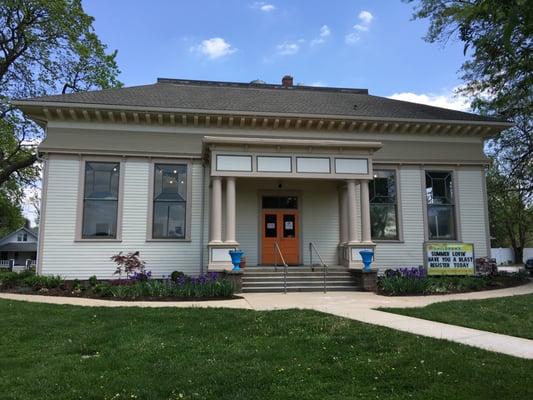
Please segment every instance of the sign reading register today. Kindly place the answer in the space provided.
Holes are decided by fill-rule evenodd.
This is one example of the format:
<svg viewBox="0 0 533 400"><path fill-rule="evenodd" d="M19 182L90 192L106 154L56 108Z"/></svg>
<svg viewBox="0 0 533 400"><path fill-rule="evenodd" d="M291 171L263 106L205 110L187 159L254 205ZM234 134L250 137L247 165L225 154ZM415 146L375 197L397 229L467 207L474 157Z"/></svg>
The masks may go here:
<svg viewBox="0 0 533 400"><path fill-rule="evenodd" d="M427 243L426 247L427 271L428 275L474 275L474 249L473 244L455 243Z"/></svg>

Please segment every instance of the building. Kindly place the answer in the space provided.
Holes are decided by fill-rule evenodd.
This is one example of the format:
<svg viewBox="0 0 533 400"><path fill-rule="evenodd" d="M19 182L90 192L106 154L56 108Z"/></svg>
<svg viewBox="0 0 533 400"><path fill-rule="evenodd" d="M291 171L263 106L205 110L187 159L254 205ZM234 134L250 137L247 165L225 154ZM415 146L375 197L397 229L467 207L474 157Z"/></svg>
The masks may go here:
<svg viewBox="0 0 533 400"><path fill-rule="evenodd" d="M46 129L46 137L39 148L45 164L38 264L39 273L82 279L96 274L99 278L111 278L115 268L109 257L121 251L139 251L154 276L169 275L174 269L190 274L230 268L228 249L239 248L245 252L247 266L272 265L279 256L276 244L288 265L309 265L309 243L313 243L327 264L361 268L360 249L374 248L376 267L418 266L424 263L424 245L429 242L473 243L476 256L487 256L490 250L484 168L487 162L483 152L483 139L496 134L511 124L478 115L373 96L365 89L294 87L292 77L285 76L281 85L162 79L150 85L18 100L14 104Z"/></svg>
<svg viewBox="0 0 533 400"><path fill-rule="evenodd" d="M14 270L20 270L35 264L37 253L37 248L38 234L37 229L34 229L26 227L22 227L0 239L0 268L11 268Z"/></svg>

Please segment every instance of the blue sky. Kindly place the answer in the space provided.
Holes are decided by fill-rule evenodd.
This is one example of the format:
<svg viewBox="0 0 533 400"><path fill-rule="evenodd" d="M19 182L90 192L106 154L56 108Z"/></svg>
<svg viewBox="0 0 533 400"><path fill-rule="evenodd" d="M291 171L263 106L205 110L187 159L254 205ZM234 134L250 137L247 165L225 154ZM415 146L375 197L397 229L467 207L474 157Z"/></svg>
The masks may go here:
<svg viewBox="0 0 533 400"><path fill-rule="evenodd" d="M120 78L128 86L155 82L157 77L165 77L248 82L254 79L261 79L269 83L279 83L282 75L293 74L296 83L312 85L368 88L371 94L387 96L456 108L464 108L462 101L451 99L451 91L460 84L457 72L463 62L462 43L452 42L446 45L425 43L422 39L427 29L427 21L411 21L412 4L406 4L399 0L337 0L333 1L303 0L268 1L210 0L184 1L160 0L145 1L135 0L92 0L83 2L86 12L95 18L94 26L99 37L112 49L118 49L118 63L122 73Z"/></svg>
<svg viewBox="0 0 533 400"><path fill-rule="evenodd" d="M465 99L453 97L453 91L460 83L457 72L464 59L461 43L449 42L446 46L426 43L423 39L428 26L427 21L411 21L412 4L406 4L399 0L321 0L248 1L240 0L151 0L83 0L85 11L95 18L94 26L99 37L111 50L118 49L117 61L122 72L120 78L128 86L154 83L158 77L247 82L259 78L269 83L279 83L284 74L293 74L296 83L311 85L368 88L371 94L462 110L468 109ZM33 221L35 212L25 199L24 214Z"/></svg>

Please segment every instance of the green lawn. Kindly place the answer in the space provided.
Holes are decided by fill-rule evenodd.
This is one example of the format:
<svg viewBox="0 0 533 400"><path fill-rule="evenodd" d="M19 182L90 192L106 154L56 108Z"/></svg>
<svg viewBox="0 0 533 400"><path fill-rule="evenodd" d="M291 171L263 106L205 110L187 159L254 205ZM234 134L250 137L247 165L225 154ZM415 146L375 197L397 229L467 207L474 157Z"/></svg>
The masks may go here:
<svg viewBox="0 0 533 400"><path fill-rule="evenodd" d="M533 294L526 295L480 300L454 301L435 303L422 308L384 308L380 310L394 313L462 326L524 338L533 339Z"/></svg>
<svg viewBox="0 0 533 400"><path fill-rule="evenodd" d="M263 312L224 309L120 308L90 308L29 303L0 300L0 399L243 399L425 399L533 399L533 362L434 339L420 337L311 311L285 311Z"/></svg>

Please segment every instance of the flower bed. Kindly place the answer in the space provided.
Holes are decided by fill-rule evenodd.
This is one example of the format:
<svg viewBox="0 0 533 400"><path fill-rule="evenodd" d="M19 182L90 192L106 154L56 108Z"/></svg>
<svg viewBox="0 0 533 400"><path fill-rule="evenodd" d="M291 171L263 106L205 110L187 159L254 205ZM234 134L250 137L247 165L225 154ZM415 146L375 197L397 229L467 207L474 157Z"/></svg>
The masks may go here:
<svg viewBox="0 0 533 400"><path fill-rule="evenodd" d="M491 275L479 276L427 276L425 269L422 267L414 267L412 268L403 268L386 270L384 276L379 277L377 285L379 294L395 296L444 294L457 293L504 288L519 285L528 282L528 278L527 273L499 273Z"/></svg>
<svg viewBox="0 0 533 400"><path fill-rule="evenodd" d="M32 272L17 273L13 272L1 272L0 277L0 291L14 293L77 297L98 298L120 300L155 300L160 301L228 299L235 298L233 284L221 275L213 272L193 277L178 273L173 274L174 279L150 279L151 273L134 274L125 279L99 281L96 277L92 277L87 281L82 282L77 280L67 281L58 276L53 277L36 275Z"/></svg>

